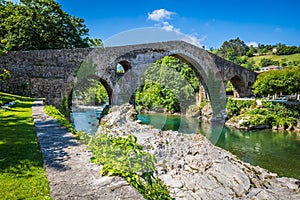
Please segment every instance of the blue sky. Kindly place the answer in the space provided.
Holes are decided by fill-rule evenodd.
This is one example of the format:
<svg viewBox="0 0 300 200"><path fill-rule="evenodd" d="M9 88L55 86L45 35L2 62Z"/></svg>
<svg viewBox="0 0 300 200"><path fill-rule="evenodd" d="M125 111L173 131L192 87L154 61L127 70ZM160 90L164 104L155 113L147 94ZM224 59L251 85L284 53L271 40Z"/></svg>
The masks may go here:
<svg viewBox="0 0 300 200"><path fill-rule="evenodd" d="M283 1L275 0L253 0L249 1L239 0L208 0L204 1L200 0L121 0L102 1L96 0L58 0L64 10L69 14L83 18L90 31L90 36L100 38L105 41L112 36L118 33L134 29L140 29L146 27L154 27L177 33L184 34L197 44L206 46L206 48L219 48L225 40L239 37L247 43L251 42L265 44L269 44L284 43L288 45L293 45L300 46L300 13L299 15L300 4L300 0L287 0Z"/></svg>

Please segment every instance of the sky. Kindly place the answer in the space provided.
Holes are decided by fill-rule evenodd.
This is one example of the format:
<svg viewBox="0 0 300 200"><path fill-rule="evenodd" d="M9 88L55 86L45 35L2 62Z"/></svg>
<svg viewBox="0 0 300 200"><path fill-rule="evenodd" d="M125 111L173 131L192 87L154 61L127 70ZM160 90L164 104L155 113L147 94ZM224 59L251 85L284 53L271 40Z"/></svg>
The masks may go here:
<svg viewBox="0 0 300 200"><path fill-rule="evenodd" d="M187 41L199 46L205 46L205 48L219 48L224 41L237 38L238 37L247 44L275 44L280 43L291 45L300 46L300 17L299 13L300 5L300 0L253 0L249 1L241 0L176 0L107 0L103 1L95 0L56 0L68 14L79 17L84 19L86 24L90 31L90 37L95 38L99 38L104 41L108 41L121 35L124 41L124 33L132 36L126 40L143 36L147 38L151 35L155 41L154 32L158 35L167 35L172 32L175 35L180 35ZM155 29L161 30L165 33L155 31Z"/></svg>

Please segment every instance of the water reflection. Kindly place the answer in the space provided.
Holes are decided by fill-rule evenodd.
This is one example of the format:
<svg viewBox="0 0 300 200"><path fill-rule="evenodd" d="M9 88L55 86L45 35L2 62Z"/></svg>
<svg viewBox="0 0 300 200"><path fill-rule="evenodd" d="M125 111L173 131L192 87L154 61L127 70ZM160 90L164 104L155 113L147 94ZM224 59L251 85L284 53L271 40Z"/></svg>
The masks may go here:
<svg viewBox="0 0 300 200"><path fill-rule="evenodd" d="M145 123L164 130L174 130L185 133L200 133L208 138L214 144L229 151L244 161L265 168L282 176L287 176L300 179L300 138L299 133L267 130L246 131L228 128L223 126L223 124L199 122L198 120L181 116L176 116L160 114L145 114L139 115L139 119Z"/></svg>
<svg viewBox="0 0 300 200"><path fill-rule="evenodd" d="M95 134L98 128L99 122L97 114L98 110L102 111L103 107L104 106L82 106L79 108L80 107L75 107L71 108L72 111L70 117L71 117L71 121L74 127L77 131L83 131L91 135Z"/></svg>

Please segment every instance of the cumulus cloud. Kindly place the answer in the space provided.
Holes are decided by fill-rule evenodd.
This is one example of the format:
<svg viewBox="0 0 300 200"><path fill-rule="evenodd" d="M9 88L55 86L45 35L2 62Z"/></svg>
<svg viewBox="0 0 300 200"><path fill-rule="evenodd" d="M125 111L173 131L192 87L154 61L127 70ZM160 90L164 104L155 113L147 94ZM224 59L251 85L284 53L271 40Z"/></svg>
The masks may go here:
<svg viewBox="0 0 300 200"><path fill-rule="evenodd" d="M162 29L166 31L171 31L180 32L180 30L175 28L175 27L168 22L166 21L165 21L160 24L156 24L157 26L161 26Z"/></svg>
<svg viewBox="0 0 300 200"><path fill-rule="evenodd" d="M199 37L195 35L191 35L185 34L183 38L181 39L184 41L199 47L204 47L206 46L201 43L206 40L207 36L202 36L200 39Z"/></svg>
<svg viewBox="0 0 300 200"><path fill-rule="evenodd" d="M168 11L164 9L158 9L160 10L155 10L150 13L148 13L148 20L156 21L157 22L154 26L159 27L163 30L169 32L174 32L180 40L187 42L199 47L203 47L204 46L202 43L206 38L206 36L201 37L203 38L197 38L199 37L195 34L185 34L178 28L177 28L169 22L167 21L170 20L172 15L177 14L174 12Z"/></svg>
<svg viewBox="0 0 300 200"><path fill-rule="evenodd" d="M249 42L245 44L250 47L250 46L257 47L258 47L258 43L257 43L253 41Z"/></svg>
<svg viewBox="0 0 300 200"><path fill-rule="evenodd" d="M148 18L146 19L156 21L162 21L168 19L172 18L170 17L176 13L169 11L168 11L164 9L157 9L159 10L155 10L150 13L148 13Z"/></svg>

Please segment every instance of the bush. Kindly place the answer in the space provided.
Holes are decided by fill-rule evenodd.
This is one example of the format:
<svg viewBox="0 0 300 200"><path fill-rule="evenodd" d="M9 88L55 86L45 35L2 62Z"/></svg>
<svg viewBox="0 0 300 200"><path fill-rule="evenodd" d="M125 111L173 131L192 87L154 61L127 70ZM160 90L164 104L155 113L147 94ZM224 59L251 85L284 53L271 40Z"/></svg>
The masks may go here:
<svg viewBox="0 0 300 200"><path fill-rule="evenodd" d="M251 100L237 100L230 98L229 98L226 105L227 115L228 116L235 116L239 115L245 110L251 107L255 107L256 106L256 102Z"/></svg>
<svg viewBox="0 0 300 200"><path fill-rule="evenodd" d="M157 178L153 175L156 171L154 163L156 162L154 155L143 151L142 146L137 143L137 138L131 134L127 137L113 137L106 134L96 134L93 138L83 132L78 132L60 111L53 106L44 106L45 113L55 118L59 124L65 127L78 137L81 142L88 143L88 147L93 153L92 162L103 165L100 175L115 176L121 176L134 187L147 199L152 200L157 199L168 200L172 199L166 186Z"/></svg>
<svg viewBox="0 0 300 200"><path fill-rule="evenodd" d="M140 192L146 199L172 199L166 186L158 179L154 177L154 173L156 172L155 165L156 160L154 155L143 151L142 146L137 143L137 138L132 135L128 135L128 137L116 137L110 136L106 134L96 134L92 139L88 145L89 149L93 152L92 162L103 165L100 175L115 176L121 176Z"/></svg>

